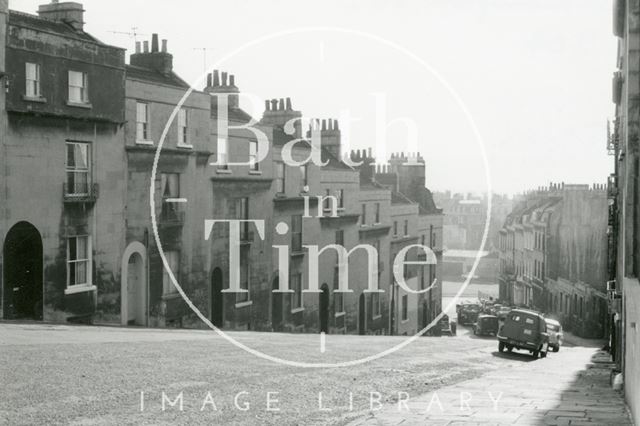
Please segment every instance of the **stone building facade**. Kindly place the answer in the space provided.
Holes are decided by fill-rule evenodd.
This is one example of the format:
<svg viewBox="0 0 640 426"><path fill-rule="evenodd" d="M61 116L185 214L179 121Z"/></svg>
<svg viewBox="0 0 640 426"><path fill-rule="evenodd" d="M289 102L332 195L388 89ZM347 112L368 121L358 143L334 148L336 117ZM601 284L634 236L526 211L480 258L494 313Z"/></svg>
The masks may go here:
<svg viewBox="0 0 640 426"><path fill-rule="evenodd" d="M510 214L500 232L499 244L500 252L500 299L513 305L535 309L560 320L565 328L582 337L603 337L607 332L606 297L607 233L606 216L607 204L605 186L600 184L580 185L552 184L548 187L527 193Z"/></svg>
<svg viewBox="0 0 640 426"><path fill-rule="evenodd" d="M609 212L608 247L610 261L608 267L608 293L611 324L611 348L617 371L623 373L625 397L635 419L640 419L640 286L639 277L640 265L640 236L638 213L640 209L639 194L640 190L639 153L640 127L639 103L640 87L639 83L640 69L640 2L636 0L614 0L613 5L613 32L618 42L618 53L612 82L613 90L612 100L615 105L615 116L610 124L607 146L608 153L613 156L614 170L608 181Z"/></svg>
<svg viewBox="0 0 640 426"><path fill-rule="evenodd" d="M124 49L104 45L84 31L82 4L52 3L40 7L38 16L9 11L6 0L0 1L0 79L6 90L0 91L0 116L2 177L0 226L2 285L1 318L55 321L74 321L156 327L206 327L180 295L180 288L203 318L221 329L374 334L413 334L426 327L441 311L442 214L426 187L424 158L399 154L376 162L369 152L343 153L339 123L334 119L314 120L303 135L300 111L294 110L289 98L267 100L261 119L255 119L240 108L240 90L233 75L213 70L203 88L193 89L173 71L173 59L166 42L155 35L139 44L125 65ZM393 261L402 248L415 244L430 246L431 255L412 248L405 259L416 262L404 269L409 287L426 291L418 295L402 290L393 274ZM241 219L238 245L232 239L233 229L223 220ZM377 268L378 292L369 291L370 270ZM240 256L237 276L230 264L230 250ZM340 273L346 271L348 291L341 292ZM351 253L342 259L332 245L342 246ZM237 277L241 294L226 292ZM370 257L360 244L374 246L378 255ZM323 165L308 161L317 148ZM304 291L317 277L318 291ZM295 166L286 161L289 157L301 163ZM317 270L312 268L316 254L319 260ZM287 284L288 292L273 292ZM263 222L264 230L249 221Z"/></svg>
<svg viewBox="0 0 640 426"><path fill-rule="evenodd" d="M82 5L75 3L54 3L41 6L36 16L8 10L6 0L0 3L0 66L2 70L0 102L1 186L0 193L0 239L3 245L0 261L2 272L1 317L9 319L43 319L47 321L88 320L97 311L116 312L120 282L118 253L124 248L125 179L123 141L125 61L123 49L103 44L84 31Z"/></svg>

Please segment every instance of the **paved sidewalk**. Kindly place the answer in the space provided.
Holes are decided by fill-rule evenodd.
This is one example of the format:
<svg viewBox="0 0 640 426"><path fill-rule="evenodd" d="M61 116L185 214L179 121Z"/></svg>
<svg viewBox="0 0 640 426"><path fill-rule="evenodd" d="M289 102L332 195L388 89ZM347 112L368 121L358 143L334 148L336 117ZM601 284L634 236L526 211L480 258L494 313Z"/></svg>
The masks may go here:
<svg viewBox="0 0 640 426"><path fill-rule="evenodd" d="M396 403L387 405L352 423L352 425L425 425L461 425L476 424L509 425L633 425L621 395L609 386L610 365L608 355L593 348L563 348L559 353L550 353L546 359L533 360L530 356L523 354L492 354L501 357L523 360L521 365L491 372L480 378L460 383L411 399L405 404Z"/></svg>

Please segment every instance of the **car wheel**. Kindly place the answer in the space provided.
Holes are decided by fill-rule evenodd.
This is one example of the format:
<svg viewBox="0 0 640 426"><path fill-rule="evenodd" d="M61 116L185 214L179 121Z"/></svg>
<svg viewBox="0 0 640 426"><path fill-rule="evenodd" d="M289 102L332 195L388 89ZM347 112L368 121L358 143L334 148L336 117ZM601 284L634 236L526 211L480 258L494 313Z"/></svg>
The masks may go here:
<svg viewBox="0 0 640 426"><path fill-rule="evenodd" d="M508 352L512 353L510 352L512 352L514 348L512 346L508 346L507 348Z"/></svg>
<svg viewBox="0 0 640 426"><path fill-rule="evenodd" d="M502 353L503 352L505 348L505 344L503 342L499 342L498 348L500 353Z"/></svg>
<svg viewBox="0 0 640 426"><path fill-rule="evenodd" d="M547 354L547 353L545 350L544 352L540 352L540 357L542 358L546 358Z"/></svg>
<svg viewBox="0 0 640 426"><path fill-rule="evenodd" d="M554 352L559 352L560 348L560 346L554 346L553 349Z"/></svg>
<svg viewBox="0 0 640 426"><path fill-rule="evenodd" d="M535 359L537 359L539 355L539 351L537 350L536 350L532 352L532 357Z"/></svg>

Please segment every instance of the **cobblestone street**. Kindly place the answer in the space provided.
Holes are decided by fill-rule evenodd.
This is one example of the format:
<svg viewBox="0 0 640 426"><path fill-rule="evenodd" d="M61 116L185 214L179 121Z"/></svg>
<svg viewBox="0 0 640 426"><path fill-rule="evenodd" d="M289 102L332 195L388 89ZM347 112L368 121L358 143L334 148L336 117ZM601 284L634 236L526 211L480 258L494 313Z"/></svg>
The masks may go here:
<svg viewBox="0 0 640 426"><path fill-rule="evenodd" d="M607 355L592 348L563 348L560 353L554 353L546 359L492 371L478 379L462 382L436 390L407 402L406 406L387 407L379 412L373 413L367 418L354 421L352 425L402 424L457 425L480 424L503 425L519 424L526 425L633 425L620 395L609 386L610 365Z"/></svg>
<svg viewBox="0 0 640 426"><path fill-rule="evenodd" d="M495 340L475 338L462 327L457 337L426 337L382 359L347 368L307 369L284 366L259 359L242 351L211 332L206 331L46 325L47 324L0 324L0 375L4 383L0 396L0 423L15 424L393 424L519 423L524 424L629 424L621 397L608 386L608 364L599 363L595 348L568 347L535 362L525 353L498 354ZM317 335L238 332L232 336L250 347L277 355L334 362L337 356L332 347L348 346L355 356L367 355L401 341L401 337L375 336L328 336L328 351L321 355L318 350ZM183 392L183 407L168 405L162 410L162 392L173 402ZM424 412L436 392L443 408L434 402L429 413ZM460 410L460 395L469 401L470 410ZM398 413L398 401L406 399L408 409ZM270 406L281 411L268 411L268 397L275 401ZM209 392L215 404L205 403ZM498 401L495 412L491 398Z"/></svg>

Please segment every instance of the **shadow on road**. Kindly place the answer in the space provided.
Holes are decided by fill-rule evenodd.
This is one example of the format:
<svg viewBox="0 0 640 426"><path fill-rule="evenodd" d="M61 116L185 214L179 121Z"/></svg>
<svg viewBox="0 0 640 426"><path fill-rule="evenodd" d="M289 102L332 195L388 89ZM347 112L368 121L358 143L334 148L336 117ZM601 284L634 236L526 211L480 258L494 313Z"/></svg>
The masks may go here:
<svg viewBox="0 0 640 426"><path fill-rule="evenodd" d="M515 352L517 351L509 352L503 352L495 351L491 352L492 356L505 359L518 361L525 362L531 362L535 360L531 354L526 352Z"/></svg>
<svg viewBox="0 0 640 426"><path fill-rule="evenodd" d="M564 384L557 404L532 424L546 425L557 424L584 424L633 425L632 421L625 405L622 393L613 389L610 384L610 374L614 365L609 354L599 349L592 357L584 369L580 370L570 382Z"/></svg>

